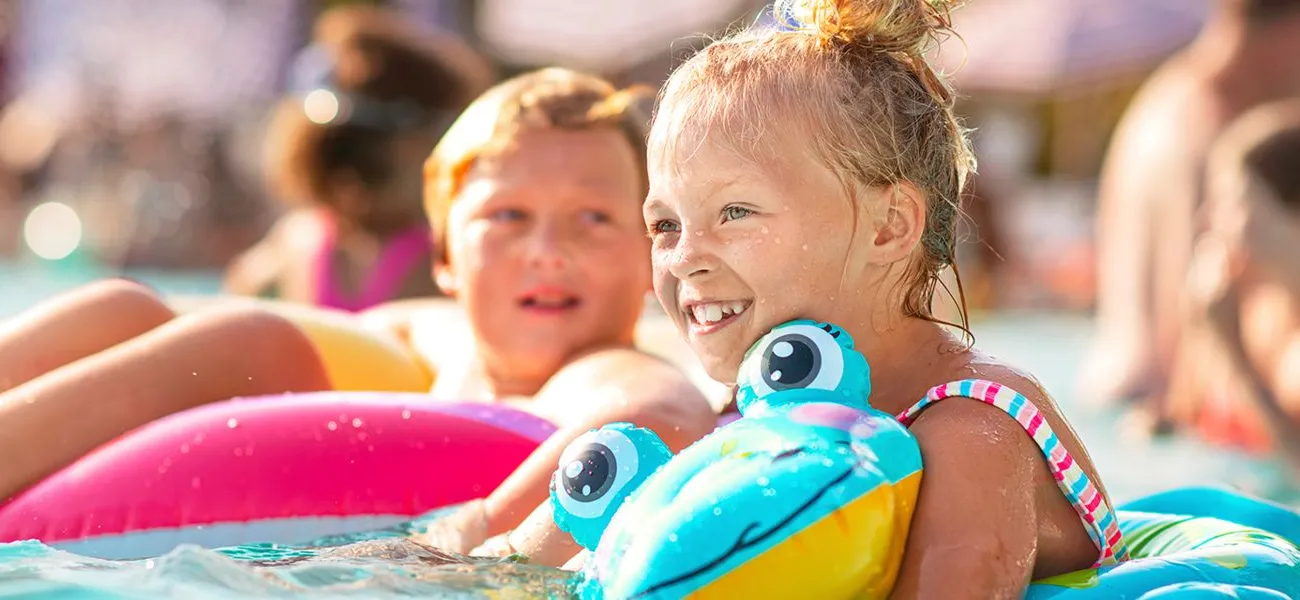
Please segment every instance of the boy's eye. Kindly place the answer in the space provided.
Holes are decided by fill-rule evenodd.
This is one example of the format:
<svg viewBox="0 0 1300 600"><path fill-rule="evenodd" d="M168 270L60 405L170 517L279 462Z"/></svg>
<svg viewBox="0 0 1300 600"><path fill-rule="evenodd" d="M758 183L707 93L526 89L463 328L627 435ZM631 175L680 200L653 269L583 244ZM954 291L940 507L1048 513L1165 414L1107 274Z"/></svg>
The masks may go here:
<svg viewBox="0 0 1300 600"><path fill-rule="evenodd" d="M600 211L592 210L587 210L582 212L582 216L583 220L589 223L609 223L611 220L608 214Z"/></svg>
<svg viewBox="0 0 1300 600"><path fill-rule="evenodd" d="M526 218L526 214L522 210L511 208L503 208L491 211L488 215L488 218L493 221L508 222L512 222L522 220Z"/></svg>
<svg viewBox="0 0 1300 600"><path fill-rule="evenodd" d="M744 207L732 205L724 208L722 212L723 221L730 221L740 219L753 214L754 211Z"/></svg>
<svg viewBox="0 0 1300 600"><path fill-rule="evenodd" d="M680 226L677 222L669 220L658 220L651 223L648 229L648 234L652 237L662 234L669 233L676 233L680 232Z"/></svg>

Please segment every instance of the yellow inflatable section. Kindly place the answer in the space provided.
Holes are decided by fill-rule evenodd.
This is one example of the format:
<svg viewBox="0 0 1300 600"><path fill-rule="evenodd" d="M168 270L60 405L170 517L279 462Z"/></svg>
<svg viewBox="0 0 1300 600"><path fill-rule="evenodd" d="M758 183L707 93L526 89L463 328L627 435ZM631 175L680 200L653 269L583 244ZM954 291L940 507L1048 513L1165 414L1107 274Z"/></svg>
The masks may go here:
<svg viewBox="0 0 1300 600"><path fill-rule="evenodd" d="M204 299L180 298L169 302L180 313L192 312L216 306L254 304L282 316L297 325L313 343L336 390L346 391L428 392L434 380L433 370L395 336L365 327L361 318L350 313L291 303L241 298Z"/></svg>

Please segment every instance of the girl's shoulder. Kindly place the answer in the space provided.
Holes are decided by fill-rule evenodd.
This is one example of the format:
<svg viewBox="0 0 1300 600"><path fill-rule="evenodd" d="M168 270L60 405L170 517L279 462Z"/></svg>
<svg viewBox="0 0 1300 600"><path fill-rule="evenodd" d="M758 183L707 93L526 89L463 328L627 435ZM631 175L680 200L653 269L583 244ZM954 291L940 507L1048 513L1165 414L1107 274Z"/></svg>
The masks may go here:
<svg viewBox="0 0 1300 600"><path fill-rule="evenodd" d="M966 435L981 435L999 433L1024 437L1024 430L1036 417L1055 425L1064 421L1059 407L1038 378L1025 369L975 349L969 349L954 355L927 378L929 387L917 397L917 401L898 415L920 437L936 437L952 439Z"/></svg>

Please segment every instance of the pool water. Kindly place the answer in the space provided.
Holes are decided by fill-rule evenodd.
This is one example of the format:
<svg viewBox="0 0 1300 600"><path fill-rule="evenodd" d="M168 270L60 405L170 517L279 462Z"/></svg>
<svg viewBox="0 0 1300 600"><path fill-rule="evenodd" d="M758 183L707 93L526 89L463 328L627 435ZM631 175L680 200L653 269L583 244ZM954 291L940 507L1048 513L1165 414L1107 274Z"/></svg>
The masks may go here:
<svg viewBox="0 0 1300 600"><path fill-rule="evenodd" d="M208 598L287 597L334 598L388 598L407 597L520 599L568 596L571 575L563 571L530 565L511 559L476 559L439 553L406 541L403 536L423 528L439 511L390 530L317 540L300 545L256 544L216 550L183 545L162 556L146 560L110 561L85 557L53 549L34 541L0 544L0 597L34 597L67 599Z"/></svg>
<svg viewBox="0 0 1300 600"><path fill-rule="evenodd" d="M560 571L504 561L440 556L400 539L435 516L437 512L395 529L292 546L265 544L218 550L182 546L163 556L143 561L106 561L61 552L35 542L0 544L0 597L33 596L56 598L229 598L297 596L386 598L407 596L525 598L564 596L568 577ZM1171 438L1155 440L1127 439L1117 434L1119 416L1112 411L1095 411L1079 405L1072 396L1075 373L1090 334L1090 320L1077 314L986 314L973 323L979 346L1034 373L1054 394L1087 444L1113 498L1120 502L1178 486L1206 484L1227 485L1299 507L1300 491L1277 462L1208 446L1189 439ZM0 320L42 300L109 272L84 266L48 268L0 263ZM129 276L172 294L211 294L219 289L219 276L213 273L128 272Z"/></svg>

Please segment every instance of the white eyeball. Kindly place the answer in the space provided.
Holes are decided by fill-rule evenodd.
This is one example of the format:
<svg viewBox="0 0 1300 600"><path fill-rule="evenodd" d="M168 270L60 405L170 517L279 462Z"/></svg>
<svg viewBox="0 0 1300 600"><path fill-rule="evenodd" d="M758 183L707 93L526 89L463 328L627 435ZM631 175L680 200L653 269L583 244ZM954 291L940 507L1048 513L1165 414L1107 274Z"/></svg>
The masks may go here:
<svg viewBox="0 0 1300 600"><path fill-rule="evenodd" d="M759 397L779 391L797 389L820 389L833 391L840 385L844 372L844 359L841 347L832 333L826 329L812 325L799 324L779 327L760 340L742 367L738 385L751 387Z"/></svg>
<svg viewBox="0 0 1300 600"><path fill-rule="evenodd" d="M593 520L602 516L613 499L618 497L620 491L636 476L639 460L637 448L630 438L618 430L600 429L584 434L570 444L560 459L560 468L555 477L557 496L563 508L575 517Z"/></svg>

